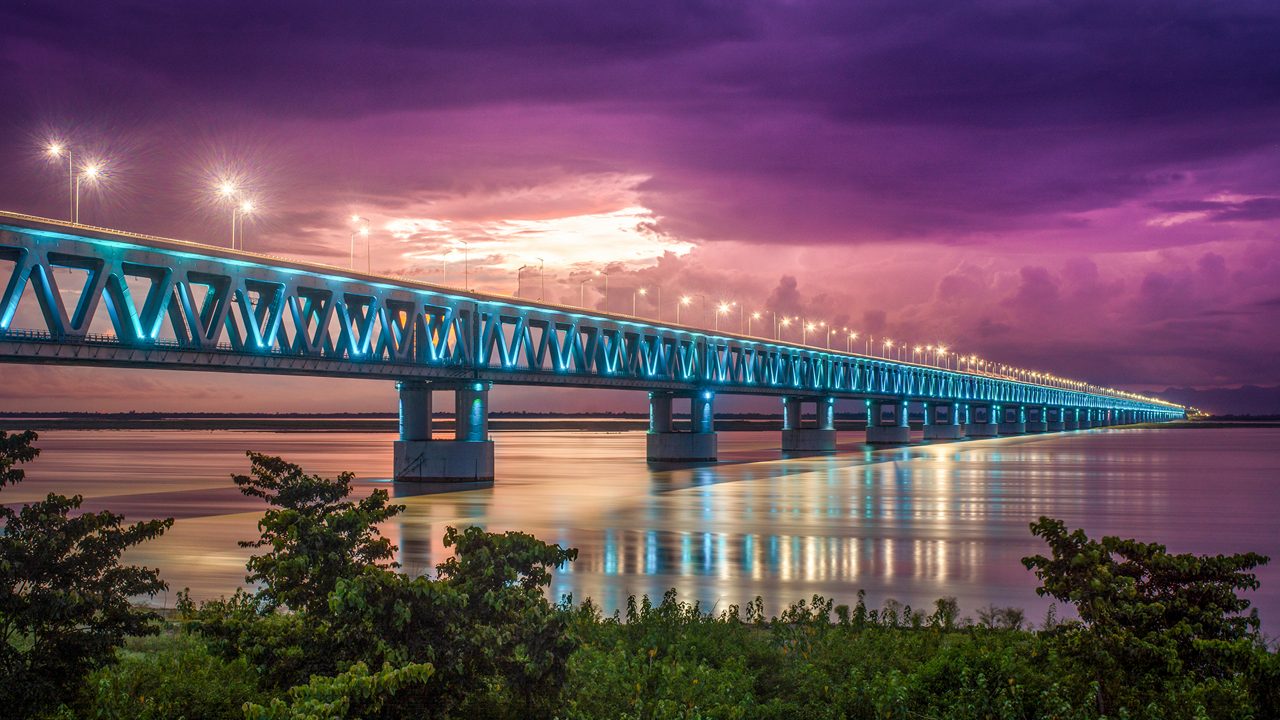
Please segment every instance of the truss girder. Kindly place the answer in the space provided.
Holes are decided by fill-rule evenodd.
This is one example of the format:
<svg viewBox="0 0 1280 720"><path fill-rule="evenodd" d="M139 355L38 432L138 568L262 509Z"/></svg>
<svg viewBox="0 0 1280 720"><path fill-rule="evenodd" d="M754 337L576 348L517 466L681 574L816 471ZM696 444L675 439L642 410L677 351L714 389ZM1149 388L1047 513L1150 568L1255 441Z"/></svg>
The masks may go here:
<svg viewBox="0 0 1280 720"><path fill-rule="evenodd" d="M0 215L0 360L124 365L368 377L475 377L503 383L694 390L712 388L731 393L885 397L968 402L1017 403L1086 408L1151 410L1179 416L1182 409L1105 394L1078 391L701 330L512 299L457 292L447 288L160 239L109 233L58 232Z"/></svg>

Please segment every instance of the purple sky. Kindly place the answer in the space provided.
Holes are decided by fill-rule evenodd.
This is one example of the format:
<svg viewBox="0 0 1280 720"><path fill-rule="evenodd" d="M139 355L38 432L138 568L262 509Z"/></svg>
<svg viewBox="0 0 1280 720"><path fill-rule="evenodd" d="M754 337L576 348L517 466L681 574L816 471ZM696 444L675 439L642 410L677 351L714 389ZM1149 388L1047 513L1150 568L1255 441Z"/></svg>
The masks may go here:
<svg viewBox="0 0 1280 720"><path fill-rule="evenodd" d="M262 209L248 229L248 249L346 264L352 211L373 220L373 269L439 280L444 258L451 283L461 278L461 242L469 243L473 286L512 294L517 268L545 257L550 298L577 303L580 279L609 268L611 310L630 312L632 287L663 287L665 318L681 292L809 317L912 343L943 343L987 358L1143 392L1183 387L1170 400L1216 398L1213 411L1280 409L1257 407L1258 391L1220 392L1221 388L1280 385L1280 9L1275 2L880 2L507 2L86 3L50 0L0 5L1 208L59 217L66 215L65 178L40 150L54 136L106 161L110 179L84 202L83 222L225 245L229 213L212 199L212 185L224 174L239 176ZM13 409L392 410L390 384L290 379L10 366L1 368L0 407ZM495 407L639 407L607 396L501 390ZM536 274L525 273L523 295L536 296ZM598 281L587 285L588 302L603 304Z"/></svg>

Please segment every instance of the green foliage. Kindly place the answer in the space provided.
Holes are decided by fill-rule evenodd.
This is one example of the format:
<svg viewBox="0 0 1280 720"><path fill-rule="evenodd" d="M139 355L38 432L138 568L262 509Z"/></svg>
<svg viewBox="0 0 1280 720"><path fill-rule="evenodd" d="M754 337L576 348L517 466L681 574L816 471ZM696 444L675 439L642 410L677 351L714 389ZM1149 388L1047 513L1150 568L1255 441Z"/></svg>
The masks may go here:
<svg viewBox="0 0 1280 720"><path fill-rule="evenodd" d="M154 614L131 605L130 598L159 592L166 588L155 570L119 564L122 553L131 547L157 537L172 525L172 520L155 520L125 526L122 516L108 512L78 513L83 498L50 494L42 501L26 504L17 510L0 505L4 531L0 538L0 707L17 717L29 717L50 711L77 691L88 672L110 661L126 636L152 633ZM0 490L23 481L24 471L17 466L37 457L34 431L12 435L0 430Z"/></svg>
<svg viewBox="0 0 1280 720"><path fill-rule="evenodd" d="M349 501L353 473L342 473L334 480L305 474L299 466L271 456L248 452L251 463L250 475L236 475L232 478L243 494L264 499L270 506L259 523L260 539L241 543L243 547L270 548L269 552L249 559L247 580L264 584L259 597L269 608L282 605L297 611L321 612L328 606L328 596L340 579L354 577L366 567L391 559L396 548L378 533L376 525L402 512L405 506L389 504L386 490L377 490L358 502Z"/></svg>
<svg viewBox="0 0 1280 720"><path fill-rule="evenodd" d="M431 664L411 664L396 668L386 665L377 673L370 673L366 665L358 662L345 672L335 677L313 676L308 684L290 689L287 701L274 697L267 706L250 703L244 707L245 720L342 720L346 718L367 718L379 713L387 703L392 702L400 691L425 684L434 672Z"/></svg>
<svg viewBox="0 0 1280 720"><path fill-rule="evenodd" d="M208 720L232 720L243 717L243 704L263 700L256 674L245 659L226 660L213 654L201 640L185 633L170 634L157 637L131 640L120 652L118 663L98 670L88 678L83 699L79 703L82 717L98 720L170 720L176 718Z"/></svg>
<svg viewBox="0 0 1280 720"><path fill-rule="evenodd" d="M1099 712L1109 712L1118 707L1138 708L1176 696L1193 711L1198 708L1220 716L1236 711L1244 681L1238 674L1256 652L1259 623L1256 613L1245 616L1250 603L1236 592L1257 589L1259 583L1250 571L1269 560L1255 553L1209 556L1167 553L1165 546L1108 536L1098 541L1089 539L1082 530L1068 532L1063 521L1043 517L1031 525L1032 533L1047 541L1053 557L1038 555L1022 559L1043 583L1037 592L1074 605L1080 621L1062 624L1057 631L1057 647L1076 664L1077 669L1097 682Z"/></svg>

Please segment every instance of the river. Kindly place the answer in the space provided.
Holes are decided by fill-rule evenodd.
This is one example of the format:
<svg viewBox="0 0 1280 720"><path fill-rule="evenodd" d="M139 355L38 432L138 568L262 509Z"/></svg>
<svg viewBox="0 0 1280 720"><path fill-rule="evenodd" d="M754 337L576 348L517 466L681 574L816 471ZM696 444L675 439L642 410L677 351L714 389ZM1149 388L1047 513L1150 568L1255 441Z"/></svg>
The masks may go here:
<svg viewBox="0 0 1280 720"><path fill-rule="evenodd" d="M28 480L0 496L7 505L35 499L49 492L82 493L87 509L109 509L133 519L172 516L178 521L164 537L129 552L128 561L160 569L171 590L154 603L172 606L176 589L189 588L197 600L228 594L242 584L248 551L236 543L256 536L261 502L239 495L228 475L247 471L246 449L282 456L320 474L354 471L360 495L383 487L408 509L382 529L400 548L398 560L410 572L426 572L448 555L441 541L446 526L478 525L492 531L521 530L580 550L578 562L555 576L551 594L593 599L609 611L624 606L629 594L660 596L669 587L713 610L763 597L769 611L817 593L851 605L862 588L875 606L890 598L923 609L940 596L956 596L967 616L990 604L1022 607L1037 622L1050 602L1035 595L1036 580L1019 559L1044 550L1027 525L1042 514L1057 517L1094 535L1114 534L1167 544L1171 551L1205 553L1261 552L1276 560L1259 572L1262 588L1251 595L1269 629L1280 621L1280 428L1187 430L1116 429L877 449L850 442L833 456L780 459L775 432L722 432L720 464L655 470L645 463L643 432L519 431L494 433L499 480L491 487L443 494L389 481L392 435L365 432L49 431L40 436L41 458L27 466Z"/></svg>

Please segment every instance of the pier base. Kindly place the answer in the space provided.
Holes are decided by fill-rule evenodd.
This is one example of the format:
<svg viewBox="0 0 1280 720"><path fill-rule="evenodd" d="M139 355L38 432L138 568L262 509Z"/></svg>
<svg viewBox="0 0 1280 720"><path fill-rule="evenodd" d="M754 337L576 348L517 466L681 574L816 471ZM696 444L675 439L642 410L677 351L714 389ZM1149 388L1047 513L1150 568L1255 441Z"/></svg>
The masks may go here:
<svg viewBox="0 0 1280 720"><path fill-rule="evenodd" d="M971 423L965 426L965 432L968 437L973 438L996 437L1000 435L998 423Z"/></svg>
<svg viewBox="0 0 1280 720"><path fill-rule="evenodd" d="M836 431L832 429L810 428L782 429L781 448L783 452L831 452L836 450Z"/></svg>
<svg viewBox="0 0 1280 720"><path fill-rule="evenodd" d="M924 439L929 440L940 440L959 439L965 437L964 427L960 425L927 425L924 429Z"/></svg>
<svg viewBox="0 0 1280 720"><path fill-rule="evenodd" d="M665 432L649 432L646 437L648 461L669 462L698 462L715 461L717 457L717 433Z"/></svg>
<svg viewBox="0 0 1280 720"><path fill-rule="evenodd" d="M410 440L394 442L394 476L397 481L467 482L494 480L494 444L492 440L476 441L442 440Z"/></svg>
<svg viewBox="0 0 1280 720"><path fill-rule="evenodd" d="M1026 434L1027 430L1026 423L1020 422L1003 422L999 424L999 435L1015 435Z"/></svg>
<svg viewBox="0 0 1280 720"><path fill-rule="evenodd" d="M1047 432L1060 432L1066 429L1065 423L1060 421L1055 422L1051 421L1047 423Z"/></svg>

